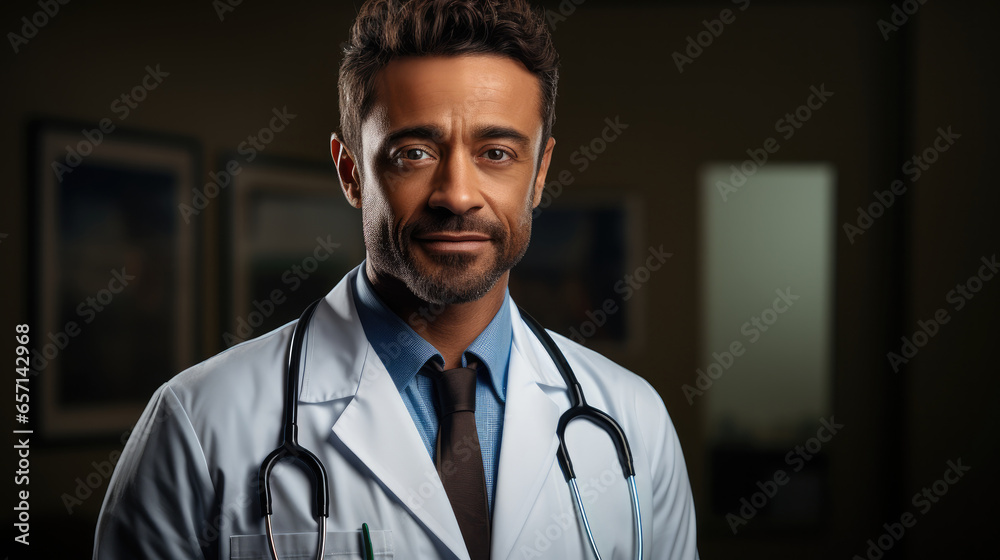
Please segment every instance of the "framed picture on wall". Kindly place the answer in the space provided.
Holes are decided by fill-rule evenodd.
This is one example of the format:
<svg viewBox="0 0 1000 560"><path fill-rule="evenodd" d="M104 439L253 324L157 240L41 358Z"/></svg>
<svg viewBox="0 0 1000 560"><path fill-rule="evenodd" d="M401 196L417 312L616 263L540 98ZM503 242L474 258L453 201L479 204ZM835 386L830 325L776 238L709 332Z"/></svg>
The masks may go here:
<svg viewBox="0 0 1000 560"><path fill-rule="evenodd" d="M350 206L343 196L332 164L259 156L249 163L238 156L221 158L218 169L227 169L233 160L239 162L239 171L232 176L223 237L228 241L227 278L230 293L221 324L224 330L221 342L224 348L256 337L297 318L310 302L327 294L345 274L362 262L365 256L360 211Z"/></svg>
<svg viewBox="0 0 1000 560"><path fill-rule="evenodd" d="M643 271L635 265L646 256L641 254L639 201L633 197L610 196L596 192L561 196L556 203L536 209L529 248L522 260L511 272L510 290L515 301L548 328L589 347L607 352L632 352L642 341L642 307L636 303L642 299L640 280L648 281L649 270Z"/></svg>
<svg viewBox="0 0 1000 560"><path fill-rule="evenodd" d="M118 436L132 426L158 385L196 361L199 331L198 220L185 219L180 208L200 179L200 147L194 140L178 136L118 129L108 119L96 124L46 120L33 122L29 128L32 235L35 239L30 280L33 311L31 368L41 400L40 427L44 437Z"/></svg>

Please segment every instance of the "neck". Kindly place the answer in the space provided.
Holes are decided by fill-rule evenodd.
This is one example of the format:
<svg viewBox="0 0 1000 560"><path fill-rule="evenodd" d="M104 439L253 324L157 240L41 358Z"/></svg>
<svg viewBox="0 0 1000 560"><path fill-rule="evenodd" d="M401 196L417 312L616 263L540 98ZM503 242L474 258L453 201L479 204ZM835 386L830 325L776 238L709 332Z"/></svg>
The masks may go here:
<svg viewBox="0 0 1000 560"><path fill-rule="evenodd" d="M445 305L429 303L414 295L405 284L397 278L377 273L368 262L365 272L376 292L389 308L423 338L433 345L445 360L444 369L460 368L462 354L490 323L503 304L510 272L505 273L487 294L475 301Z"/></svg>

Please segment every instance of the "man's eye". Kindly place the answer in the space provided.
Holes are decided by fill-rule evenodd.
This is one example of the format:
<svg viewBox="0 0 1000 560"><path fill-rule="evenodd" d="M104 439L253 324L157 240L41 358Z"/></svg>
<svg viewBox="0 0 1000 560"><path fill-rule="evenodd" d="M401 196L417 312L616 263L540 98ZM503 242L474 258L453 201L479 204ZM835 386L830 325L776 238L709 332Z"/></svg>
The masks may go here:
<svg viewBox="0 0 1000 560"><path fill-rule="evenodd" d="M402 165L404 161L418 161L431 158L431 155L426 150L419 148L408 148L396 152L391 161L396 165Z"/></svg>
<svg viewBox="0 0 1000 560"><path fill-rule="evenodd" d="M488 149L484 154L486 158L492 161L503 161L510 158L509 154L505 151L500 149Z"/></svg>
<svg viewBox="0 0 1000 560"><path fill-rule="evenodd" d="M425 159L423 157L428 155L426 151L418 148L412 148L406 150L402 153L405 159L416 160Z"/></svg>

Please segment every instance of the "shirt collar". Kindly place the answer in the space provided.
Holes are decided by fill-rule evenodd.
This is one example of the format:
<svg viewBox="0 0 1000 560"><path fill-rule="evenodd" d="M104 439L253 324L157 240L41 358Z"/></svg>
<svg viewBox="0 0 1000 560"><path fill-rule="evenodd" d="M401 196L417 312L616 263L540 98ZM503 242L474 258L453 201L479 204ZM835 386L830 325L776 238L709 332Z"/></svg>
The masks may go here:
<svg viewBox="0 0 1000 560"><path fill-rule="evenodd" d="M415 328L422 331L433 317L428 311L425 316L416 311L406 322L389 309L375 291L366 273L366 263L362 263L355 282L354 299L366 337L385 366L391 378L399 391L403 390L429 359L436 358L439 363L443 363L443 359L433 345L424 339ZM501 402L505 401L506 381L513 335L509 291L505 290L502 306L488 325L462 354L462 366L468 365L467 354L475 356L486 370L492 387Z"/></svg>

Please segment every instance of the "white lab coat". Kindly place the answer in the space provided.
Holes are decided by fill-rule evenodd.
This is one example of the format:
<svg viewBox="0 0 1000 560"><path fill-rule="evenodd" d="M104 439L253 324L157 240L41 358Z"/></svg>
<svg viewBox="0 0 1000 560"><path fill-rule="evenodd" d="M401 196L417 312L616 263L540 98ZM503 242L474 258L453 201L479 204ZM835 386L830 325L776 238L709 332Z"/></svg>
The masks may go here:
<svg viewBox="0 0 1000 560"><path fill-rule="evenodd" d="M129 439L114 472L97 526L94 558L196 558L269 559L257 497L257 471L262 460L280 441L286 352L292 324L230 349L181 373L156 391ZM376 559L469 559L460 530L432 461L384 365L365 336L352 297L356 268L325 297L306 332L298 414L299 442L323 460L330 479L330 512L326 558L363 558L361 524L370 526ZM511 305L513 336L492 525L492 559L583 559L591 556L569 489L556 459L556 422L569 405L565 383L547 354ZM583 386L588 403L611 414L627 433L634 459L641 509L646 559L697 559L694 507L687 472L677 436L661 399L647 382L598 354L553 333ZM629 494L609 438L589 421L573 422L567 436L583 498L602 556L607 559L635 558ZM315 558L317 536L310 479L299 466L280 463L273 472L274 527L279 558Z"/></svg>

